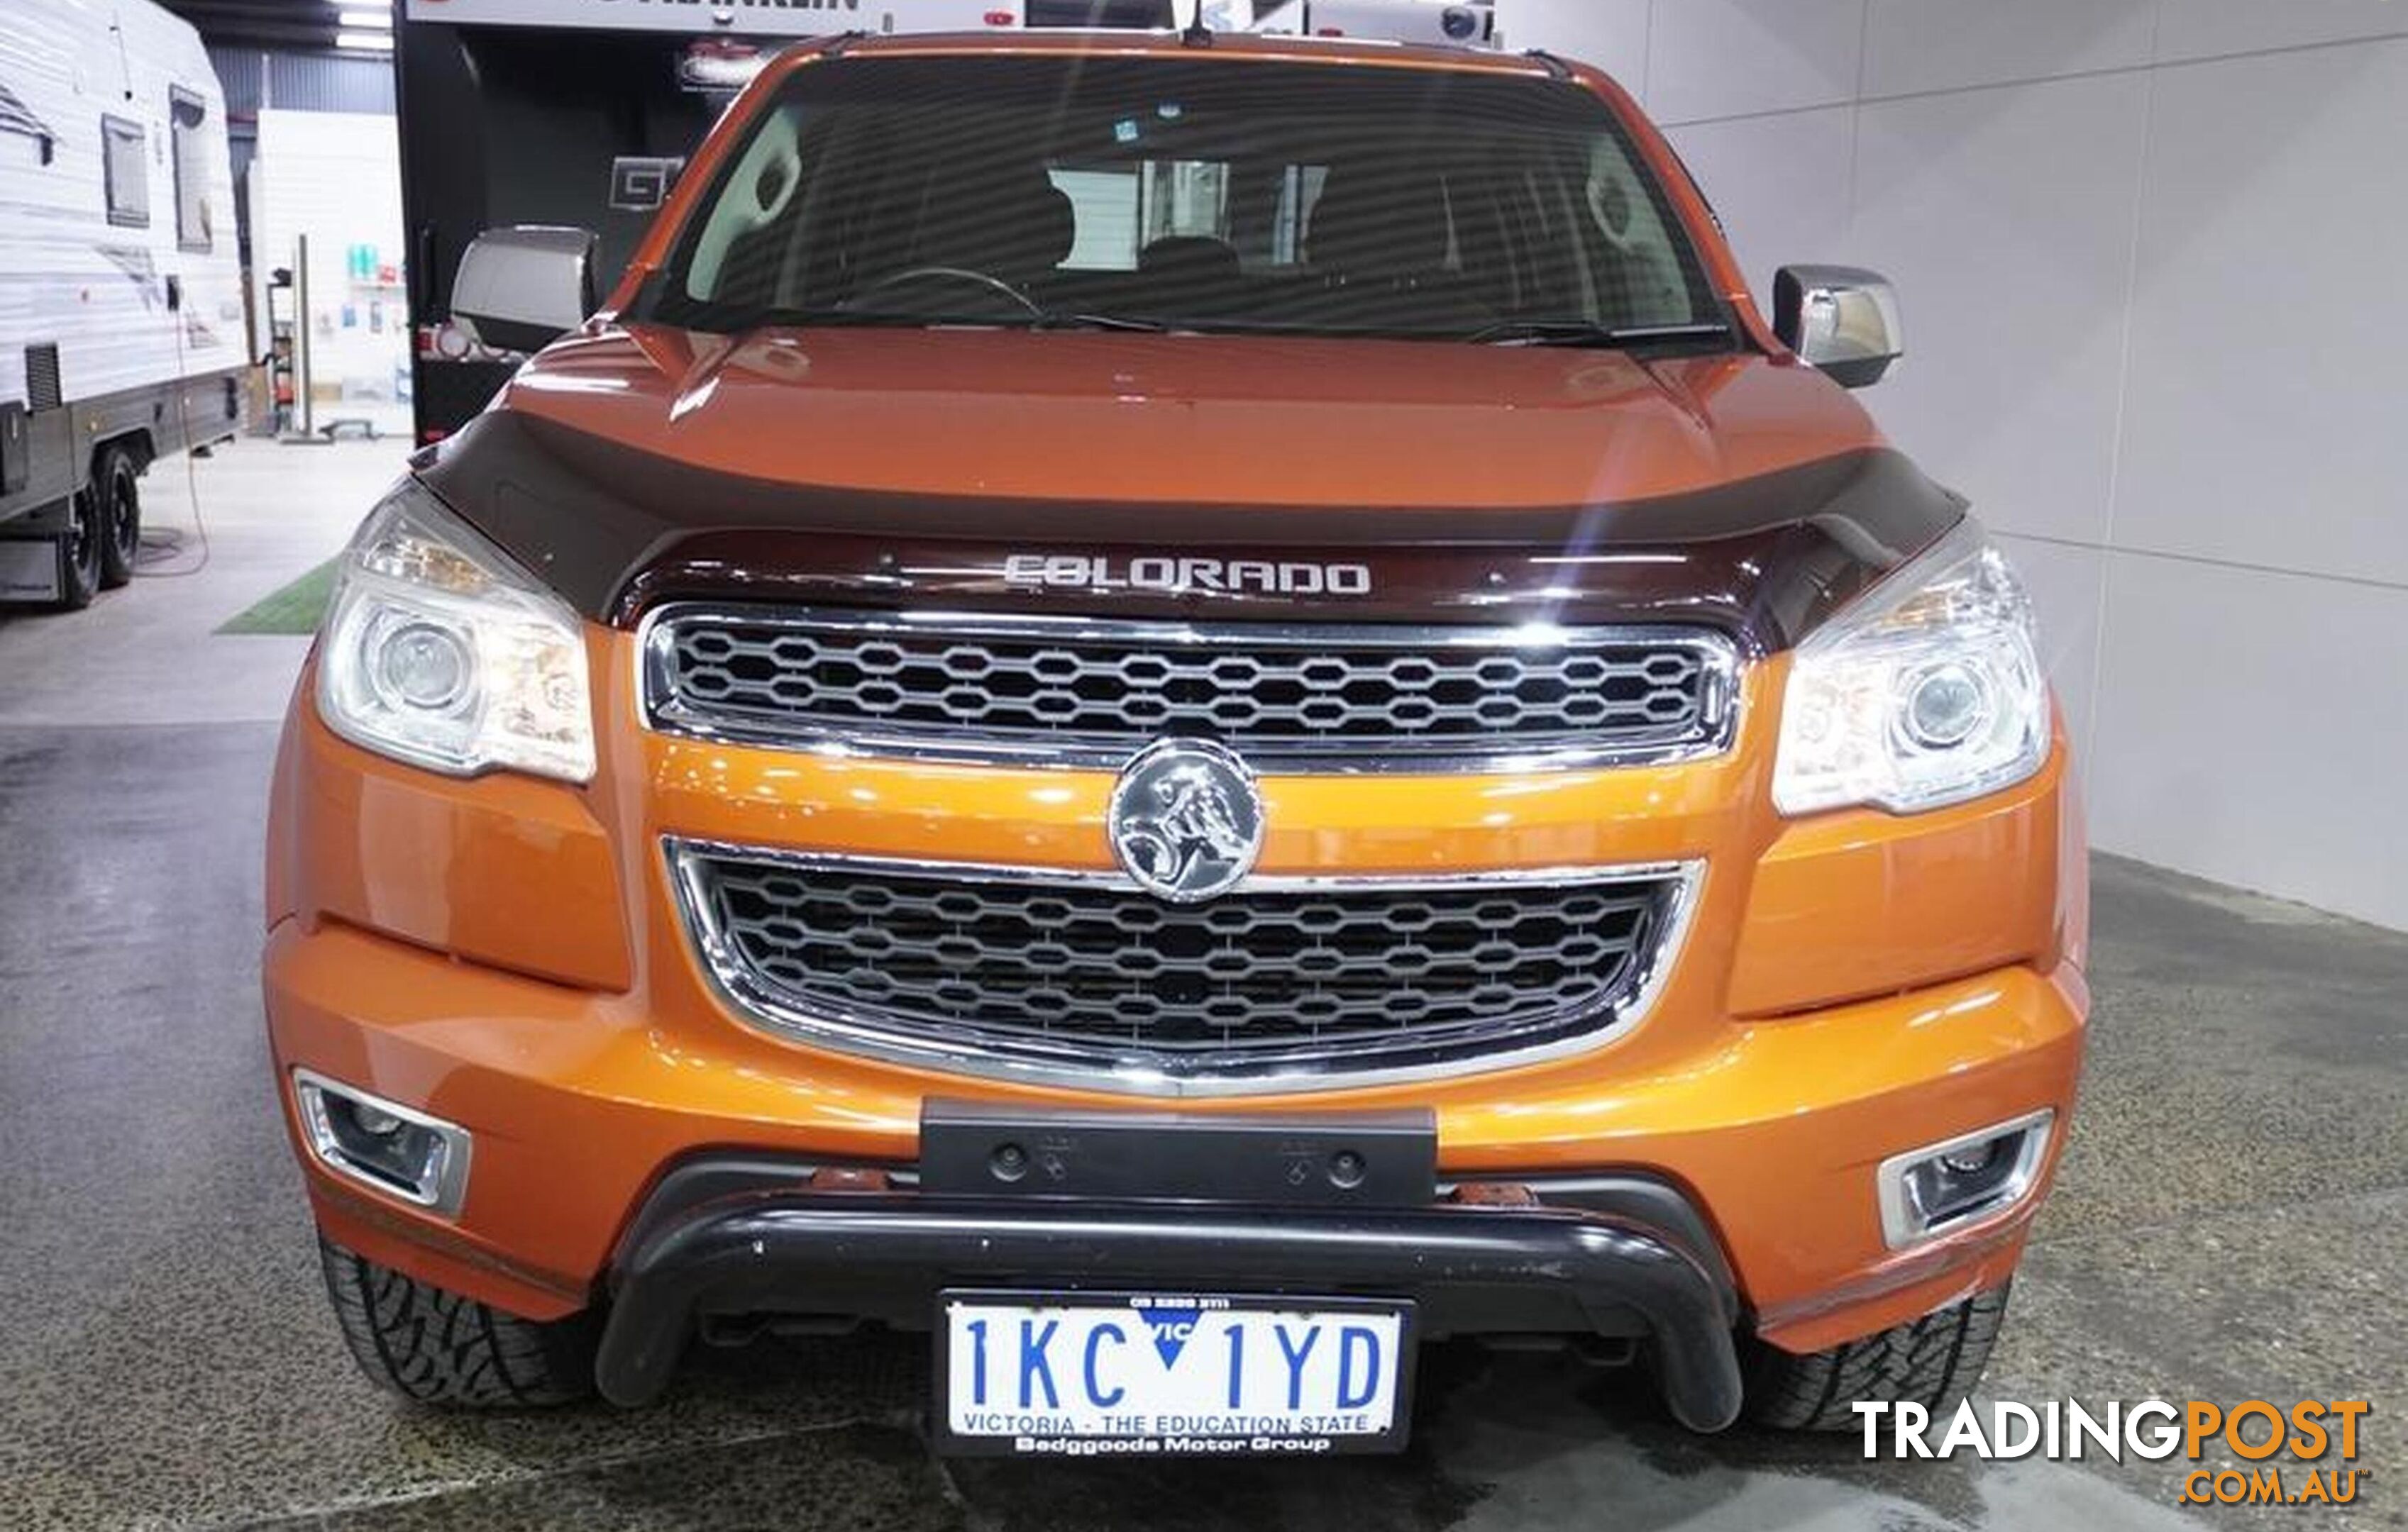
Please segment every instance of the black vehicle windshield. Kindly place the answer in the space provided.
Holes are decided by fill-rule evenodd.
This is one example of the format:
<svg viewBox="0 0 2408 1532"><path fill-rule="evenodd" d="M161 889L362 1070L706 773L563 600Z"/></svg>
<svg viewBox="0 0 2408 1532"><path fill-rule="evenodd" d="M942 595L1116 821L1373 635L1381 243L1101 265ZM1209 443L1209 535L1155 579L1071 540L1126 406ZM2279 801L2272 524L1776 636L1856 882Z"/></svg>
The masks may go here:
<svg viewBox="0 0 2408 1532"><path fill-rule="evenodd" d="M732 331L762 323L976 324L1390 336L1498 344L1731 345L1732 329L1670 203L1605 103L1570 82L1477 71L1164 57L842 58L804 66L753 119L650 290L642 315L695 328Z"/></svg>

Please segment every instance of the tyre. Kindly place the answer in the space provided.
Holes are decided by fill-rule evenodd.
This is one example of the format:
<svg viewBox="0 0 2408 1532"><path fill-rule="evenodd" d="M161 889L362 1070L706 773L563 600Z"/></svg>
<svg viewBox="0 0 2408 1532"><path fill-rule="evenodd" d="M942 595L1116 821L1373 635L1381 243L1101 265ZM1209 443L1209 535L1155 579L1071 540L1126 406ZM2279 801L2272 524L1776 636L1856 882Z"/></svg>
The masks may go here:
<svg viewBox="0 0 2408 1532"><path fill-rule="evenodd" d="M1861 1431L1864 1419L1850 1409L1855 1401L1915 1402L1939 1414L1971 1390L1982 1375L2004 1317L2011 1287L2004 1286L1902 1325L1822 1352L1799 1356L1759 1343L1747 1371L1745 1415L1754 1424L1779 1428L1815 1431Z"/></svg>
<svg viewBox="0 0 2408 1532"><path fill-rule="evenodd" d="M102 573L102 536L94 495L89 492L79 492L71 497L68 530L56 535L55 540L60 566L60 594L55 607L62 611L80 610L90 606L99 589Z"/></svg>
<svg viewBox="0 0 2408 1532"><path fill-rule="evenodd" d="M100 568L98 582L101 589L119 589L133 579L140 541L140 507L137 467L133 454L121 445L105 447L96 457L91 493L98 507Z"/></svg>
<svg viewBox="0 0 2408 1532"><path fill-rule="evenodd" d="M588 1315L549 1324L522 1319L417 1281L336 1244L319 1237L325 1282L344 1338L355 1360L373 1381L418 1403L474 1409L536 1408L567 1403L592 1392L594 1330Z"/></svg>

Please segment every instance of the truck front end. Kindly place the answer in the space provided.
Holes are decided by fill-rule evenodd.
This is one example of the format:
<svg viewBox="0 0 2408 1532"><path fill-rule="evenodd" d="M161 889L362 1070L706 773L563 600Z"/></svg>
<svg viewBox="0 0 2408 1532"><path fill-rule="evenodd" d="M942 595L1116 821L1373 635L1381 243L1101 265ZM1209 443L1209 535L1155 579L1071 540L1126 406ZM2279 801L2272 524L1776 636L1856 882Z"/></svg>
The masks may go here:
<svg viewBox="0 0 2408 1532"><path fill-rule="evenodd" d="M939 38L791 59L752 87L695 167L609 313L547 350L486 415L417 465L358 535L289 724L277 779L265 982L280 1080L347 1332L365 1364L417 1396L474 1403L656 1396L689 1339L874 1321L937 1336L939 1438L969 1451L1381 1449L1402 1440L1415 1345L1469 1335L1588 1337L1647 1353L1681 1422L1834 1425L1824 1380L1869 1345L1897 1349L1899 1397L1970 1384L2069 1127L2083 1045L2084 838L2025 595L1965 508L1882 441L1846 394L1766 334L1669 151L1610 85L1532 63L1261 44L951 47ZM393 1358L390 1313L467 1304L491 1320L453 1353Z"/></svg>

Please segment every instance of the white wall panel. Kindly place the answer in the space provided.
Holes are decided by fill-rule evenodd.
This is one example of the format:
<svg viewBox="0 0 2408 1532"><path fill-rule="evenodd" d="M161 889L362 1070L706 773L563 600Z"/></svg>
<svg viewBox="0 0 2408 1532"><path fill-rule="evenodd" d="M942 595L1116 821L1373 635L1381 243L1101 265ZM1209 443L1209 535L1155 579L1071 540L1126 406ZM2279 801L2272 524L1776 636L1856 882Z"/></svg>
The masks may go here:
<svg viewBox="0 0 2408 1532"><path fill-rule="evenodd" d="M2100 660L2100 621L2107 555L2098 549L2028 538L2001 532L1999 540L2014 564L2033 600L2040 629L2041 651L2065 711L2082 771L2086 775L2095 753L2095 682Z"/></svg>
<svg viewBox="0 0 2408 1532"><path fill-rule="evenodd" d="M2408 879L2400 875L2401 848L2408 845L2408 796L2397 791L2401 762L2408 761L2408 700L2397 660L2408 624L2408 592L2118 553L2109 569L2107 626L2091 775L2093 840L2101 848L2395 926L2408 927Z"/></svg>
<svg viewBox="0 0 2408 1532"><path fill-rule="evenodd" d="M1856 97L1859 71L1865 0L1659 0L1653 13L1647 78L1647 106L1661 122L1672 123L1844 103Z"/></svg>
<svg viewBox="0 0 2408 1532"><path fill-rule="evenodd" d="M1930 473L1969 492L2023 567L2040 612L2047 659L2085 753L2098 844L2209 877L2408 928L2408 801L2391 789L2408 771L2408 406L2391 343L2408 254L2408 0L1651 0L1644 94L1723 217L1759 294L1779 262L1837 260L1883 268L1899 283L1911 356L1865 404ZM1627 0L1498 0L1544 19L1546 46L1598 55L1630 46Z"/></svg>
<svg viewBox="0 0 2408 1532"><path fill-rule="evenodd" d="M1627 90L1644 101L1647 89L1647 54L1653 0L1497 0L1498 21L1508 48L1539 49L1588 62L1607 71Z"/></svg>
<svg viewBox="0 0 2408 1532"><path fill-rule="evenodd" d="M2157 55L2160 60L2177 61L2408 33L2408 7L2398 0L2161 0Z"/></svg>
<svg viewBox="0 0 2408 1532"><path fill-rule="evenodd" d="M1887 383L1863 396L1886 429L1934 473L1973 496L1982 514L1998 528L2093 542L2104 540L2114 468L2117 403L2122 382L2124 316L2146 113L2146 77L2124 74L1868 104L1860 114L1852 258L1884 271L1899 286L1910 356Z"/></svg>
<svg viewBox="0 0 2408 1532"><path fill-rule="evenodd" d="M1844 261L1851 250L1847 190L1855 131L1852 108L1842 107L1763 117L1733 119L1668 129L1668 136L1717 210L1759 303L1768 312L1772 274L1783 264Z"/></svg>
<svg viewBox="0 0 2408 1532"><path fill-rule="evenodd" d="M2408 198L2400 194L2408 143L2408 39L2268 55L2167 70L2160 77L2151 172L2144 194L2126 430L2125 485L2115 524L2118 543L2259 565L2408 582L2408 389L2373 336L2398 327L2398 277L2408 265Z"/></svg>
<svg viewBox="0 0 2408 1532"><path fill-rule="evenodd" d="M2150 61L2157 0L1870 0L1866 25L1865 96L1878 98L2143 65Z"/></svg>

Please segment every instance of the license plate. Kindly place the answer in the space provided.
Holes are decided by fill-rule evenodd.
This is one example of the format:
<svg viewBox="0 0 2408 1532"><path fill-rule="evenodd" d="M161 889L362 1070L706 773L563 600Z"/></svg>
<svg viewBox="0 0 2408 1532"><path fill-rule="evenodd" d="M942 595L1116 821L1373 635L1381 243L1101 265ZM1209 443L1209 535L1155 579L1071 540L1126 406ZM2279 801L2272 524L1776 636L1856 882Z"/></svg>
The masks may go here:
<svg viewBox="0 0 2408 1532"><path fill-rule="evenodd" d="M1266 1455L1397 1452L1405 1445L1412 1357L1412 1304L1400 1301L1176 1295L1070 1295L949 1292L941 1296L937 1352L938 1446L950 1453L1084 1457Z"/></svg>

